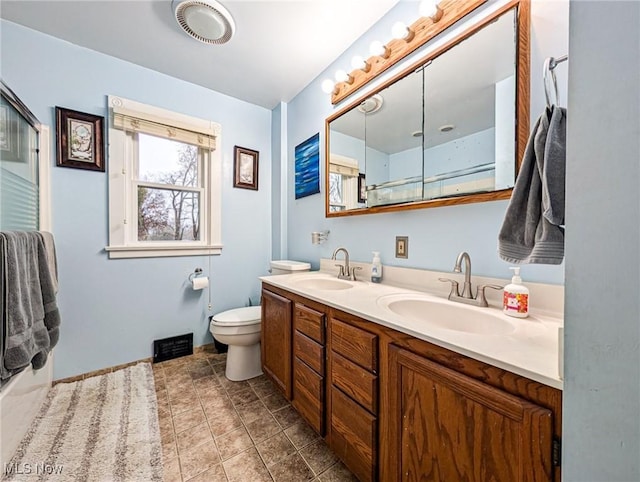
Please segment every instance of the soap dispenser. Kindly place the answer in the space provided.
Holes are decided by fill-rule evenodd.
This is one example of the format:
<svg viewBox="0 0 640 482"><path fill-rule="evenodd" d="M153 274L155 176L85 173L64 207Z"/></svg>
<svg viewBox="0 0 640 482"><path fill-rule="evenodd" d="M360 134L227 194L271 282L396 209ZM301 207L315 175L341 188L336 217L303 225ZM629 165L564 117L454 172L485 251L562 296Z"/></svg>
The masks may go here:
<svg viewBox="0 0 640 482"><path fill-rule="evenodd" d="M510 269L514 271L511 284L505 285L503 293L503 312L508 315L514 317L525 318L528 316L529 306L529 291L527 287L523 285L519 267L511 267Z"/></svg>
<svg viewBox="0 0 640 482"><path fill-rule="evenodd" d="M382 279L382 266L381 261L379 256L379 252L375 251L373 253L373 258L371 270L371 281L375 283L380 283Z"/></svg>

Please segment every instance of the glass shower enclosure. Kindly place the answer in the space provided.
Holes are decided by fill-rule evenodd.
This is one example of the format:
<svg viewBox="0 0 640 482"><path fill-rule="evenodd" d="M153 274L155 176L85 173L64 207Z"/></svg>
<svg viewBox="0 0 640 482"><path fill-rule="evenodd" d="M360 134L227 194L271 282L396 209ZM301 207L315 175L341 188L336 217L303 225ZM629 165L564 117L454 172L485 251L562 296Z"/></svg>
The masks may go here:
<svg viewBox="0 0 640 482"><path fill-rule="evenodd" d="M13 230L30 231L39 229L39 138L40 124L36 118L4 82L0 81L1 98L0 103L0 231L9 231Z"/></svg>

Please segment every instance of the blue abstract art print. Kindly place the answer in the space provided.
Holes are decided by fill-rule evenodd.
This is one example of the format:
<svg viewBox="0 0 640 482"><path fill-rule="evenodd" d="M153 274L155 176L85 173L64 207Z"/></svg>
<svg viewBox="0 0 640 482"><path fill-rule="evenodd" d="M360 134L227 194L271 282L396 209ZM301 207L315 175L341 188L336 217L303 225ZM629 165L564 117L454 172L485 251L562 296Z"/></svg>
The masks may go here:
<svg viewBox="0 0 640 482"><path fill-rule="evenodd" d="M295 199L302 198L320 192L319 152L319 132L295 147Z"/></svg>

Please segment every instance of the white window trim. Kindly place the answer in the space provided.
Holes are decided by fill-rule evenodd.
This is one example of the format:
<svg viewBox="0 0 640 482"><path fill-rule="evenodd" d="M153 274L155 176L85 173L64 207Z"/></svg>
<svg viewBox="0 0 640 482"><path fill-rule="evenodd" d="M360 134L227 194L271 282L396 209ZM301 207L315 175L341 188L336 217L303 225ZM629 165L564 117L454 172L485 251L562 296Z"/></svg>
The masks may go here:
<svg viewBox="0 0 640 482"><path fill-rule="evenodd" d="M223 247L221 240L221 199L222 157L219 147L221 143L221 126L215 122L199 119L115 96L108 96L109 114L109 245L105 247L110 259L208 255L220 255ZM204 235L201 241L188 242L180 241L139 242L127 223L127 219L135 219L135 214L127 211L127 199L131 196L132 182L127 172L133 167L134 152L129 151L125 156L125 151L133 149L133 143L128 140L129 133L114 126L114 109L140 113L141 118L150 119L157 122L203 133L215 138L212 149L205 154L204 171L207 186L208 198L203 201L207 204L207 215L201 231Z"/></svg>
<svg viewBox="0 0 640 482"><path fill-rule="evenodd" d="M52 231L51 201L50 150L50 130L49 126L41 124L39 134L39 226L40 231Z"/></svg>

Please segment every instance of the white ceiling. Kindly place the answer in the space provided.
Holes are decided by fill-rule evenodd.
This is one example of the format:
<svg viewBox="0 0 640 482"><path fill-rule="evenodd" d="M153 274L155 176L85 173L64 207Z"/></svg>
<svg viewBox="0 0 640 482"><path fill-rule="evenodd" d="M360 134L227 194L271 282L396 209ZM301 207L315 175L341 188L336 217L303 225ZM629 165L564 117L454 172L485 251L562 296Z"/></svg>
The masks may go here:
<svg viewBox="0 0 640 482"><path fill-rule="evenodd" d="M176 23L170 0L1 0L0 17L65 40L208 88L271 109L281 101L288 102L396 4L400 0L288 0L274 1L222 0L223 5L231 12L236 24L236 33L229 43L217 46L203 44L187 36Z"/></svg>

